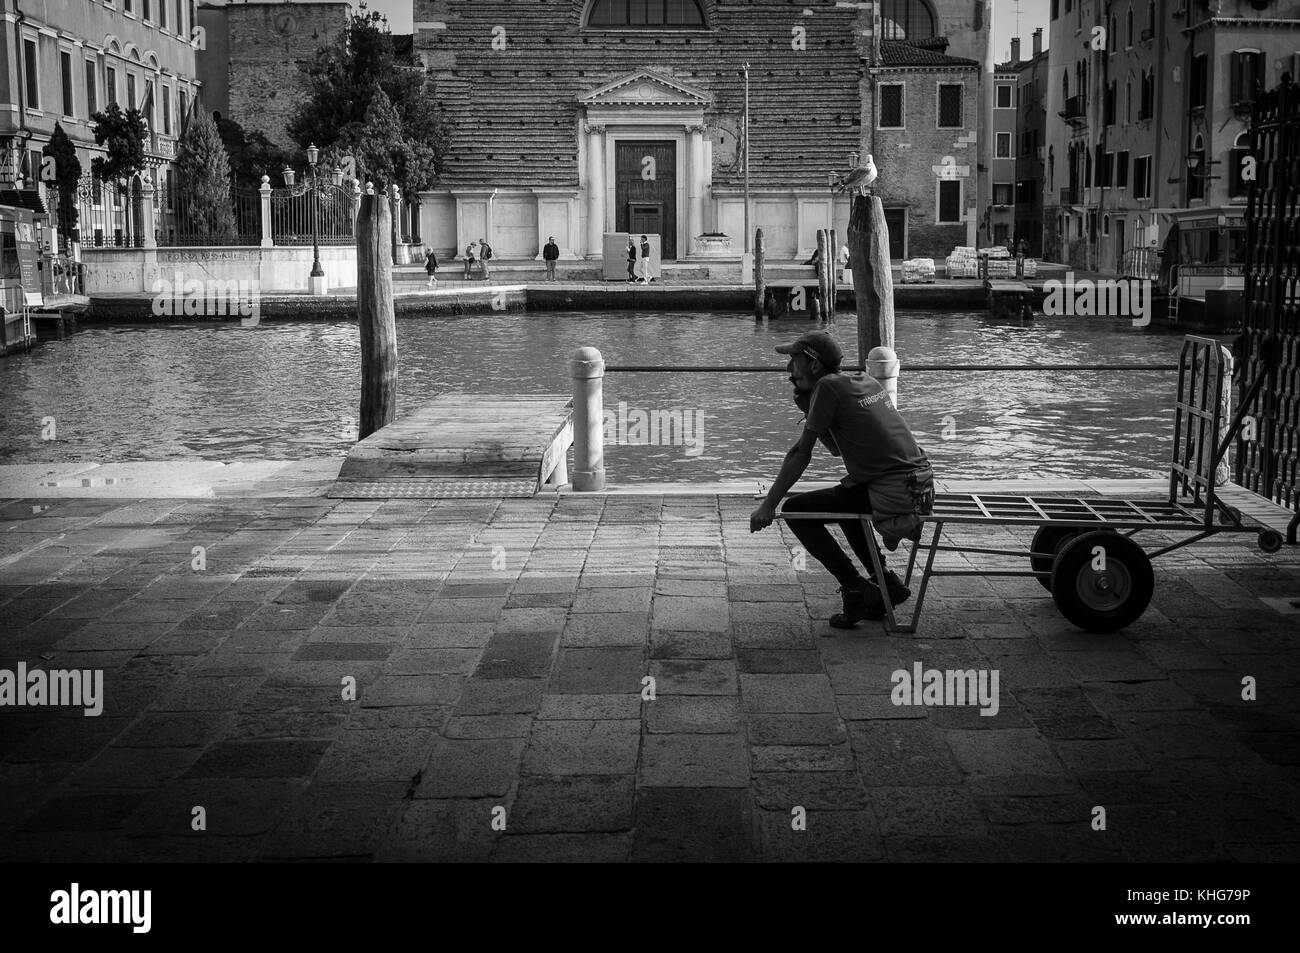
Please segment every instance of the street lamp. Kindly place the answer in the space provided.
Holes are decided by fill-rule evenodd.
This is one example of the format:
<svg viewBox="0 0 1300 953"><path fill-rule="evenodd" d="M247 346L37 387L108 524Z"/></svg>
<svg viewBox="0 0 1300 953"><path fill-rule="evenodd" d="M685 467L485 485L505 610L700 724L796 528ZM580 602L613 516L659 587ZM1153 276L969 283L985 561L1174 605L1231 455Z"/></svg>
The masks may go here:
<svg viewBox="0 0 1300 953"><path fill-rule="evenodd" d="M318 221L319 215L319 194L317 188L316 168L319 152L313 142L306 150L308 161L312 176L313 214L312 218L314 259L313 265L310 275L312 279L324 277L324 272L320 262L319 253Z"/></svg>

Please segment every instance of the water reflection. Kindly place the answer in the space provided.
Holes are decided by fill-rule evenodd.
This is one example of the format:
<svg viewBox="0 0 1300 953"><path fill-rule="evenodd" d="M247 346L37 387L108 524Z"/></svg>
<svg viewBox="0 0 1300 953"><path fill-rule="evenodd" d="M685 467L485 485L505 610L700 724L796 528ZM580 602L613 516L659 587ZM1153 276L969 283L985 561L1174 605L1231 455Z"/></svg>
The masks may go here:
<svg viewBox="0 0 1300 953"><path fill-rule="evenodd" d="M359 343L355 323L265 323L253 329L233 324L93 328L0 362L0 455L6 462L127 461L170 459L291 459L345 454L359 403ZM1157 372L907 373L907 363L1174 363L1181 338L1137 332L1123 319L1042 319L1026 328L993 324L975 314L898 313L897 349L904 363L899 396L903 411L941 474L979 476L1153 476L1165 471L1170 448L1174 374ZM578 345L597 345L609 364L769 364L784 367L772 348L812 325L808 322L756 323L742 314L616 312L399 318L400 408L405 411L444 391L568 394L566 359ZM772 477L800 424L784 373L611 373L604 382L605 406L700 414L702 446L688 455L689 446L608 446L605 460L612 481ZM836 476L836 461L819 451L810 474ZM841 316L838 333L853 356L853 317ZM41 440L41 417L56 417L58 440Z"/></svg>

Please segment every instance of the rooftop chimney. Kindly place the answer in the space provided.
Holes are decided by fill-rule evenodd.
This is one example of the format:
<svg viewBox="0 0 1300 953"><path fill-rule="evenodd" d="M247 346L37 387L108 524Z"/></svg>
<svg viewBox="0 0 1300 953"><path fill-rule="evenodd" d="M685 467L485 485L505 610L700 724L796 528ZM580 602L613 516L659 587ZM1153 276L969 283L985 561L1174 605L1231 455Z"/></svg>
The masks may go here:
<svg viewBox="0 0 1300 953"><path fill-rule="evenodd" d="M1020 63L1020 39L1017 35L1010 40L1010 61L1012 65Z"/></svg>
<svg viewBox="0 0 1300 953"><path fill-rule="evenodd" d="M1042 53L1042 40L1043 28L1039 27L1034 30L1032 42L1032 46L1033 56L1036 57Z"/></svg>

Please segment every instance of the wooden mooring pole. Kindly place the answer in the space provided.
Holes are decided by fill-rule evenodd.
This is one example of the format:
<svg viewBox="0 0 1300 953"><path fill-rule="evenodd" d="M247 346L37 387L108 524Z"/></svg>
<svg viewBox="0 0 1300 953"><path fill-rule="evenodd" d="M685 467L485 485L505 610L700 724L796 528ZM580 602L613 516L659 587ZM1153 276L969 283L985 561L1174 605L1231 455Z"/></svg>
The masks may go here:
<svg viewBox="0 0 1300 953"><path fill-rule="evenodd" d="M756 320L760 320L764 317L766 288L764 272L765 254L763 232L761 228L757 228L754 237L754 279L755 287L754 316Z"/></svg>
<svg viewBox="0 0 1300 953"><path fill-rule="evenodd" d="M365 194L361 198L357 221L357 309L360 335L362 374L361 403L358 435L361 440L394 421L396 409L398 364L396 349L395 318L391 275L392 263L392 220L388 196L381 194Z"/></svg>
<svg viewBox="0 0 1300 953"><path fill-rule="evenodd" d="M888 231L880 199L873 195L853 198L848 231L848 241L856 310L859 359L864 365L871 350L878 347L894 348L894 307Z"/></svg>
<svg viewBox="0 0 1300 953"><path fill-rule="evenodd" d="M828 257L827 261L828 275L828 286L829 292L827 310L829 319L835 319L838 290L838 249L836 232L833 228L828 231Z"/></svg>
<svg viewBox="0 0 1300 953"><path fill-rule="evenodd" d="M825 229L817 229L817 248L819 253L820 265L818 271L818 297L820 304L820 310L819 317L823 319L828 318L831 310L829 302L829 292L827 246L827 233Z"/></svg>

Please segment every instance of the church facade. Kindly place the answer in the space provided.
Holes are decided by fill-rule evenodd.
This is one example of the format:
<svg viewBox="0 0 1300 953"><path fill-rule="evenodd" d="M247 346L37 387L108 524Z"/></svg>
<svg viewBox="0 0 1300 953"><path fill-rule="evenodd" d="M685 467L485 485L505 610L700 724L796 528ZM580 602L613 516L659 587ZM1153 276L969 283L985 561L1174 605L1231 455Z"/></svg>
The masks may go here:
<svg viewBox="0 0 1300 953"><path fill-rule="evenodd" d="M420 195L420 235L440 255L457 255L473 239L488 237L499 258L534 258L553 235L564 259L598 257L607 231L658 233L664 260L688 260L704 252L700 236L726 234L736 255L744 248L744 178L748 164L752 227L763 227L767 252L773 258L807 258L820 227L847 233L848 197L834 194L828 175L848 170L852 155L877 151L907 159L877 166L912 244L895 250L940 257L975 228L982 191L979 129L991 17L990 0L881 0L878 30L869 4L817 0L509 0L415 0L413 54L435 80L452 134L438 187ZM877 128L874 89L886 70L903 68L931 92L917 96L912 122L903 129ZM951 222L954 190L937 184L958 169L970 182L960 190L960 220ZM960 122L949 117L952 100L939 87L961 84ZM749 162L742 149L748 64Z"/></svg>

